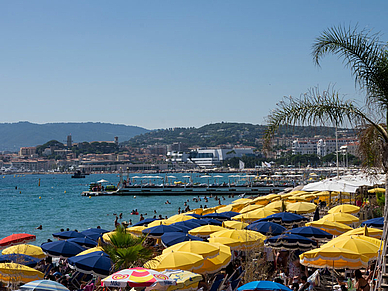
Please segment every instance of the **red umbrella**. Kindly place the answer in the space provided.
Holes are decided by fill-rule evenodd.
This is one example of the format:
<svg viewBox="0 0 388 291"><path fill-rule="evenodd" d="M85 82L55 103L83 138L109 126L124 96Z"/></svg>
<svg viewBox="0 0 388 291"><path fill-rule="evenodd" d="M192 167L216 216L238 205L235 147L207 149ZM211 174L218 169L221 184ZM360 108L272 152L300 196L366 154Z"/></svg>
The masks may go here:
<svg viewBox="0 0 388 291"><path fill-rule="evenodd" d="M20 233L18 234L13 234L0 240L0 249L1 249L14 245L22 244L28 242L34 241L36 240L36 236L34 235L24 233Z"/></svg>

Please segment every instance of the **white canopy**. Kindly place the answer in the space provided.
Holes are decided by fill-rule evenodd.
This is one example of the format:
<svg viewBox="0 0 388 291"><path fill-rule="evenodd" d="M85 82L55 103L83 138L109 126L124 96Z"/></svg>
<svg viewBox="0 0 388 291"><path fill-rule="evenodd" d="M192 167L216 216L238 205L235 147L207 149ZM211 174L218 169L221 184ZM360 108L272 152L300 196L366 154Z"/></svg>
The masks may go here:
<svg viewBox="0 0 388 291"><path fill-rule="evenodd" d="M355 193L359 186L353 185L348 182L346 183L343 181L335 179L328 179L308 184L301 189L304 191L331 191L344 192Z"/></svg>

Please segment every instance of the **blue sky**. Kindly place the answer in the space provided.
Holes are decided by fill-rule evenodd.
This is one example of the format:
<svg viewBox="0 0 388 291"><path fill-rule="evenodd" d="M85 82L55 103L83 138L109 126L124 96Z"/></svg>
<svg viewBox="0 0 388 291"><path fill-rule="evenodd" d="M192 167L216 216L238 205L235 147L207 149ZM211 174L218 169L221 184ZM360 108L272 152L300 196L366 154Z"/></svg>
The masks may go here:
<svg viewBox="0 0 388 291"><path fill-rule="evenodd" d="M174 127L199 127L206 124L224 121L264 124L265 118L283 96L298 96L314 86L324 89L331 84L349 99L363 100L363 95L357 90L349 69L344 68L342 62L334 56L324 57L321 68L314 65L311 55L311 47L314 40L326 28L339 25L355 25L381 32L383 41L388 41L388 24L386 16L388 1L279 1L204 1L160 1L43 1L0 1L0 122L28 121L37 123L60 122L105 122L140 126L150 129Z"/></svg>

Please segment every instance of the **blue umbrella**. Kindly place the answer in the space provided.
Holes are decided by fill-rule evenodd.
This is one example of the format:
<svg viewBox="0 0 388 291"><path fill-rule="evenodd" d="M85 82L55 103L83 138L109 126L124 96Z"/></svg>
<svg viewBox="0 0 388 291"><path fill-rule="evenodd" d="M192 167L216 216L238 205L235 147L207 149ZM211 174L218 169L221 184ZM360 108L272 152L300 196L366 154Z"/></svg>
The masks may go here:
<svg viewBox="0 0 388 291"><path fill-rule="evenodd" d="M102 235L103 234L108 232L110 232L104 229L94 228L89 228L89 229L82 231L81 234L83 234L89 238L93 240L98 241L98 240Z"/></svg>
<svg viewBox="0 0 388 291"><path fill-rule="evenodd" d="M19 290L24 291L68 291L70 290L61 284L55 281L47 280L35 280L19 287Z"/></svg>
<svg viewBox="0 0 388 291"><path fill-rule="evenodd" d="M60 232L52 234L53 236L53 237L61 239L67 239L81 237L85 237L85 234L79 233L81 232L71 231L62 231L64 232Z"/></svg>
<svg viewBox="0 0 388 291"><path fill-rule="evenodd" d="M309 250L318 246L318 243L308 238L299 235L287 233L269 238L264 241L265 245L270 247L279 249L296 250L300 250L304 251Z"/></svg>
<svg viewBox="0 0 388 291"><path fill-rule="evenodd" d="M141 226L146 225L156 220L157 220L159 219L151 218L147 218L134 224L133 226Z"/></svg>
<svg viewBox="0 0 388 291"><path fill-rule="evenodd" d="M86 249L77 244L72 242L66 241L61 240L61 241L48 242L41 245L42 250L47 253L51 256L58 257L62 257L66 258L74 256L81 252L85 250Z"/></svg>
<svg viewBox="0 0 388 291"><path fill-rule="evenodd" d="M184 215L195 217L193 218L200 219L202 216L198 214L186 214Z"/></svg>
<svg viewBox="0 0 388 291"><path fill-rule="evenodd" d="M96 251L98 252L93 252L88 254L72 257L67 259L68 263L73 266L82 273L89 274L93 274L97 276L103 277L108 276L112 267L112 262L110 258L105 253L101 251Z"/></svg>
<svg viewBox="0 0 388 291"><path fill-rule="evenodd" d="M382 229L384 226L384 217L377 217L379 218L375 218L362 222L361 225L362 226L366 225L368 227L373 227Z"/></svg>
<svg viewBox="0 0 388 291"><path fill-rule="evenodd" d="M228 212L216 213L211 213L201 216L206 219L206 218L217 219L223 220L230 219L235 216L240 214L241 213L230 211L226 211Z"/></svg>
<svg viewBox="0 0 388 291"><path fill-rule="evenodd" d="M206 222L206 224L208 224L222 226L222 222L218 220L209 218L204 218L200 220Z"/></svg>
<svg viewBox="0 0 388 291"><path fill-rule="evenodd" d="M69 242L73 242L85 247L89 248L97 246L97 242L93 240L86 237L84 238L73 238L68 240Z"/></svg>
<svg viewBox="0 0 388 291"><path fill-rule="evenodd" d="M238 291L253 290L267 290L286 291L291 291L293 290L281 284L275 282L269 281L252 281L242 286L237 289Z"/></svg>
<svg viewBox="0 0 388 291"><path fill-rule="evenodd" d="M32 268L36 266L41 260L42 259L40 259L23 254L7 254L5 255L1 255L0 258L0 263L7 263L11 262L21 264Z"/></svg>
<svg viewBox="0 0 388 291"><path fill-rule="evenodd" d="M86 235L86 237L96 242L98 241L98 239L102 237L102 234L101 233L93 232L95 233L91 232L90 231L87 235L83 232L80 232L85 235ZM81 239L82 239L82 237L78 237Z"/></svg>
<svg viewBox="0 0 388 291"><path fill-rule="evenodd" d="M192 229L196 227L190 227L182 224L176 223L170 225L178 228L181 229L182 232L187 233Z"/></svg>
<svg viewBox="0 0 388 291"><path fill-rule="evenodd" d="M161 237L162 244L166 247L168 247L176 244L181 242L193 240L203 241L203 239L196 236L191 235L186 233L180 232L170 232L163 234Z"/></svg>
<svg viewBox="0 0 388 291"><path fill-rule="evenodd" d="M256 231L261 233L265 235L278 235L283 233L286 229L286 228L279 224L272 222L267 221L263 221L261 222L256 222L251 224L246 227L246 229Z"/></svg>
<svg viewBox="0 0 388 291"><path fill-rule="evenodd" d="M152 227L143 230L142 232L145 236L146 235L148 234L150 237L159 238L165 233L170 232L183 232L182 229L171 225L160 225Z"/></svg>
<svg viewBox="0 0 388 291"><path fill-rule="evenodd" d="M256 222L267 221L278 223L282 225L289 225L295 223L302 222L300 221L305 221L309 220L305 217L301 215L293 213L285 212L281 212L279 213L273 214L259 220Z"/></svg>
<svg viewBox="0 0 388 291"><path fill-rule="evenodd" d="M332 239L333 235L327 232L315 227L309 226L304 226L306 227L301 227L290 229L292 230L287 230L286 233L289 233L298 235L312 239L319 240Z"/></svg>

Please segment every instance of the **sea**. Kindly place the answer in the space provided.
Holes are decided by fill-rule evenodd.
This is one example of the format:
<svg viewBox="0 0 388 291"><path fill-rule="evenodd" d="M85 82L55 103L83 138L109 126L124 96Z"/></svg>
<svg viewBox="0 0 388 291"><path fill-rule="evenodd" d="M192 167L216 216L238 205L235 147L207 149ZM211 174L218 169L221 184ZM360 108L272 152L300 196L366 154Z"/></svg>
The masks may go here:
<svg viewBox="0 0 388 291"><path fill-rule="evenodd" d="M0 176L0 239L15 233L27 233L36 235L36 241L31 244L40 245L49 239L53 239L52 234L58 232L62 229L68 229L81 231L99 226L107 230L114 230L115 215L122 213L122 218L119 222L132 220L133 224L139 221L139 215L131 215L132 210L136 209L147 218L160 215L168 217L178 213L178 208L184 209L185 201L193 209L205 204L209 207L218 205L218 201L213 198L209 198L208 202L203 201L197 202L193 201L194 196L186 195L156 196L98 196L90 197L81 195L82 191L87 191L90 183L104 179L116 186L121 178L116 174L92 174L80 179L73 179L70 174L11 174ZM202 177L203 174L193 173L191 177L194 183L211 183L236 182L237 177L230 178L231 174L217 174L217 177ZM175 181L188 182L187 174L176 173L172 174L163 174L163 178L167 178L171 184ZM226 195L222 203L226 205L239 198L238 196L230 197ZM143 178L144 183L161 183L161 179ZM146 175L131 174L130 178L135 176L141 177ZM42 230L35 229L42 224ZM172 204L165 204L167 200Z"/></svg>

